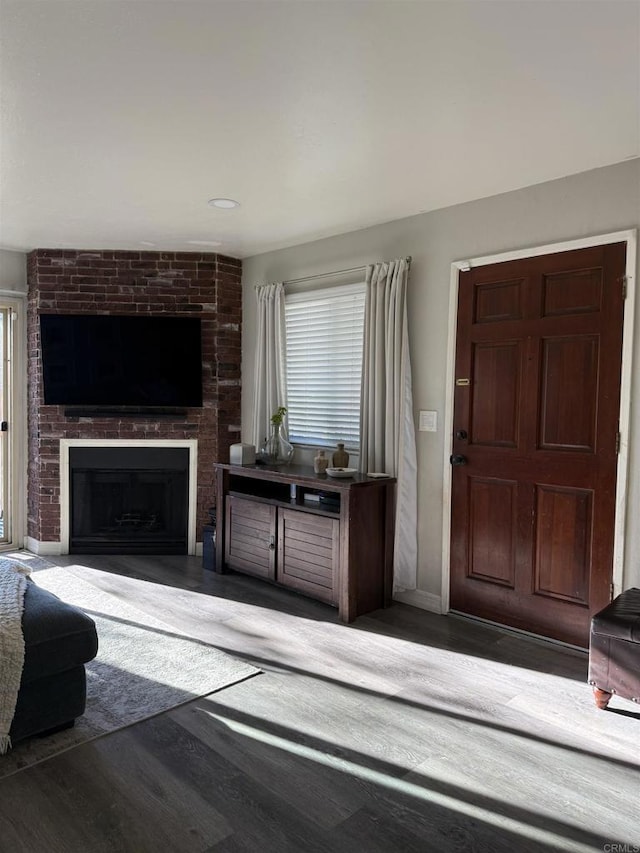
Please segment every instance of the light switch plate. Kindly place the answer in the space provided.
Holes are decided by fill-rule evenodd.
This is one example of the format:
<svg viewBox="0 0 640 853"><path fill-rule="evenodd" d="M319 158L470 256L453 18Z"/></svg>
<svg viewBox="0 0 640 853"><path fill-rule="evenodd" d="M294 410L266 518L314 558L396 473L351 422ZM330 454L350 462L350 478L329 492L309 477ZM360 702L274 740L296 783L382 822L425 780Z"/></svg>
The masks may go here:
<svg viewBox="0 0 640 853"><path fill-rule="evenodd" d="M419 413L419 431L437 432L437 411L433 411L421 410Z"/></svg>

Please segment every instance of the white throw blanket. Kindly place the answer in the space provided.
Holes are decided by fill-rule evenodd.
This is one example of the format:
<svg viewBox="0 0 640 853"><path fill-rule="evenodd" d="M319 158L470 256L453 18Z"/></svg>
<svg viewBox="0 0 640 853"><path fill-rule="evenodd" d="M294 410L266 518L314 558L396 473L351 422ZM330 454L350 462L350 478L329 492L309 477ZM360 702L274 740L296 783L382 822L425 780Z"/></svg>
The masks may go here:
<svg viewBox="0 0 640 853"><path fill-rule="evenodd" d="M22 628L22 618L25 592L27 584L27 576L30 572L26 566L14 563L0 563L0 755L4 755L12 745L9 734L14 715L23 670L25 649Z"/></svg>

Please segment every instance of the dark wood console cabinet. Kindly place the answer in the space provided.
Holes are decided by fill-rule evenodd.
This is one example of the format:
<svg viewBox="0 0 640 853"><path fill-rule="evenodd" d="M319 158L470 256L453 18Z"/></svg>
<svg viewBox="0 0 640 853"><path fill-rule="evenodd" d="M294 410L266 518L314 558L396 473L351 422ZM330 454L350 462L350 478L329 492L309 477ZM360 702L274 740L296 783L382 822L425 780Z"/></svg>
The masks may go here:
<svg viewBox="0 0 640 853"><path fill-rule="evenodd" d="M216 542L216 571L236 570L282 585L337 607L341 619L348 623L360 615L391 604L394 525L395 478L375 479L362 474L342 479L316 474L307 466L272 467L263 465L241 466L220 463L215 465L217 521Z"/></svg>

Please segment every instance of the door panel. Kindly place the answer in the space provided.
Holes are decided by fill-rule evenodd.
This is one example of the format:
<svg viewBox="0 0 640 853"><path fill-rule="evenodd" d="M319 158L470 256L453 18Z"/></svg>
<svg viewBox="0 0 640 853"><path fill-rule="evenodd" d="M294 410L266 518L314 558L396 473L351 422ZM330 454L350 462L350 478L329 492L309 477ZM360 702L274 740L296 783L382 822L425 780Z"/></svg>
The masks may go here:
<svg viewBox="0 0 640 853"><path fill-rule="evenodd" d="M593 269L553 274L543 276L543 316L547 317L600 311L602 296L602 269Z"/></svg>
<svg viewBox="0 0 640 853"><path fill-rule="evenodd" d="M451 605L453 609L583 646L588 642L590 615L608 603L612 573L623 310L622 287L625 265L625 243L621 243L484 266L460 273L456 357L453 455L467 459L452 469Z"/></svg>
<svg viewBox="0 0 640 853"><path fill-rule="evenodd" d="M475 297L475 323L495 322L518 319L522 317L522 290L523 280L507 281L483 284L478 285Z"/></svg>
<svg viewBox="0 0 640 853"><path fill-rule="evenodd" d="M536 490L536 516L535 593L564 599L587 605L589 596L589 583L590 549L593 516L592 491L545 486L538 486Z"/></svg>
<svg viewBox="0 0 640 853"><path fill-rule="evenodd" d="M469 478L470 556L469 576L513 587L515 574L516 514L516 483L491 479Z"/></svg>
<svg viewBox="0 0 640 853"><path fill-rule="evenodd" d="M309 594L318 599L334 605L338 603L338 589L337 584L339 552L339 520L280 508L278 512L278 582L300 592Z"/></svg>
<svg viewBox="0 0 640 853"><path fill-rule="evenodd" d="M11 323L12 311L10 307L2 305L0 309L0 421L1 425L0 434L0 546L5 546L11 543L12 538L11 508L10 497L13 491L11 474L12 469L8 426L15 426L13 414L11 410L12 394L11 386L13 378L11 369L12 333Z"/></svg>
<svg viewBox="0 0 640 853"><path fill-rule="evenodd" d="M225 537L225 561L229 566L260 577L275 580L275 572L276 510L273 506L230 495L226 500Z"/></svg>
<svg viewBox="0 0 640 853"><path fill-rule="evenodd" d="M549 450L578 450L594 453L595 447L599 353L598 336L591 335L568 338L556 337L542 340L542 384L539 409L541 416L540 432L541 438L540 447Z"/></svg>
<svg viewBox="0 0 640 853"><path fill-rule="evenodd" d="M477 344L474 349L472 382L476 391L474 395L471 425L472 440L476 444L516 447L517 437L521 346L519 341L494 344L490 343Z"/></svg>

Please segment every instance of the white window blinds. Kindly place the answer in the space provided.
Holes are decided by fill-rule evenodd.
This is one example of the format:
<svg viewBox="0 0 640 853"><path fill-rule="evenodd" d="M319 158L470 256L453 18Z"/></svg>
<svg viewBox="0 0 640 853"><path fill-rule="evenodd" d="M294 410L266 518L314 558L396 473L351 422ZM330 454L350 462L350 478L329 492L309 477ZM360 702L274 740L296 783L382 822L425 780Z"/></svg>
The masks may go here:
<svg viewBox="0 0 640 853"><path fill-rule="evenodd" d="M360 405L365 295L365 286L363 282L358 284L332 287L285 295L286 359L288 422L289 438L293 443L324 446L344 442L348 449L360 449Z"/></svg>

